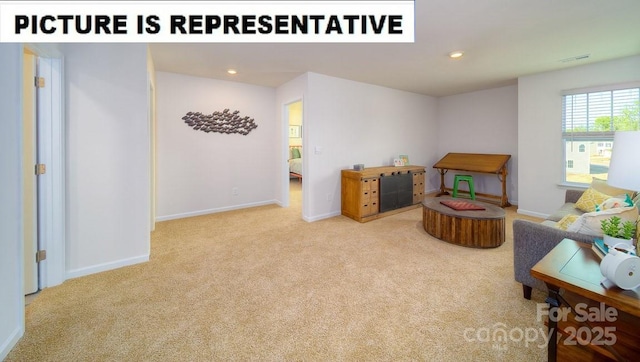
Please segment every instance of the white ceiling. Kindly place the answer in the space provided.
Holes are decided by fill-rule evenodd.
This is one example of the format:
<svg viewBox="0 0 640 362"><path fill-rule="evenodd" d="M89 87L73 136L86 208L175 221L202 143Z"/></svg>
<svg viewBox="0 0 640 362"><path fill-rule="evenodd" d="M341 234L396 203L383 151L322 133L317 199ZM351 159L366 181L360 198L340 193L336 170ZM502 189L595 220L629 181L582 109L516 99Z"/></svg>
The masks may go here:
<svg viewBox="0 0 640 362"><path fill-rule="evenodd" d="M306 72L313 72L433 96L443 96L514 84L520 76L640 54L640 0L415 0L415 44L236 44L214 43L149 44L156 70L272 87L276 87ZM462 50L466 53L462 59L452 60L446 55L453 50ZM587 59L562 62L561 60L587 54L591 55ZM225 71L230 68L237 69L239 73L230 77Z"/></svg>

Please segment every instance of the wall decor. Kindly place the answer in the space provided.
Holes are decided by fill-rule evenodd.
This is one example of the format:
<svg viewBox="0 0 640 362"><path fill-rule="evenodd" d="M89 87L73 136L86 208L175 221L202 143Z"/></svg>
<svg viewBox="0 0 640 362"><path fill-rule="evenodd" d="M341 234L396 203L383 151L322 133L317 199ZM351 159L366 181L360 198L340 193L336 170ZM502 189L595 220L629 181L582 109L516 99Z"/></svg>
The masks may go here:
<svg viewBox="0 0 640 362"><path fill-rule="evenodd" d="M290 125L289 128L289 138L300 138L301 136L301 126L299 125Z"/></svg>
<svg viewBox="0 0 640 362"><path fill-rule="evenodd" d="M207 133L214 132L226 134L231 134L236 133L246 135L258 126L253 119L247 116L241 117L238 110L230 112L228 108L221 111L215 111L209 115L204 114L200 112L189 112L182 118L188 126L192 127L195 130L203 131Z"/></svg>

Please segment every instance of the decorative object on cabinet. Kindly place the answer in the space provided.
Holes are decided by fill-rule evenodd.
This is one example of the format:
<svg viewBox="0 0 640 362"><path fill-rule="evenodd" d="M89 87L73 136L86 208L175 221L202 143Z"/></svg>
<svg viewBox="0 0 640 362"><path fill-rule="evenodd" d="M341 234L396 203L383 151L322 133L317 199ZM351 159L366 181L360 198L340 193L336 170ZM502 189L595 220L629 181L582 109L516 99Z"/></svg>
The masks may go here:
<svg viewBox="0 0 640 362"><path fill-rule="evenodd" d="M361 170L346 169L341 171L341 194L342 214L360 222L365 222L411 209L420 207L424 194L425 170L424 166L384 166L380 167L372 167Z"/></svg>
<svg viewBox="0 0 640 362"><path fill-rule="evenodd" d="M204 114L200 112L189 112L184 116L182 118L188 126L192 127L195 130L199 130L207 133L214 132L225 134L231 134L235 133L245 135L249 134L253 129L257 128L257 124L255 123L254 119L247 116L241 117L238 110L231 112L230 113L228 108L221 111L215 111L209 115Z"/></svg>
<svg viewBox="0 0 640 362"><path fill-rule="evenodd" d="M408 155L399 155L399 158L402 160L403 164L401 165L405 166L409 165L409 159Z"/></svg>

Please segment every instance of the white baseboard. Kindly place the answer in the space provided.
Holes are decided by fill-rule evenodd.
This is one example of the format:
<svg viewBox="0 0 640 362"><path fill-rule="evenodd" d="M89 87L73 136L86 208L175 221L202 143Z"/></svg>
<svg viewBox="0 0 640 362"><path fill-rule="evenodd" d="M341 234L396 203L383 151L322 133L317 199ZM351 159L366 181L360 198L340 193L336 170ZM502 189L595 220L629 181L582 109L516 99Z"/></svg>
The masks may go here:
<svg viewBox="0 0 640 362"><path fill-rule="evenodd" d="M15 346L22 337L24 333L24 331L22 328L18 327L11 332L6 340L1 343L0 348L0 361L4 361L9 353Z"/></svg>
<svg viewBox="0 0 640 362"><path fill-rule="evenodd" d="M266 201L236 205L226 207L216 208L176 214L161 216L156 217L156 221L159 222L164 221L184 218L204 215L229 211L260 206L263 206L273 204L279 204L275 199Z"/></svg>
<svg viewBox="0 0 640 362"><path fill-rule="evenodd" d="M517 211L518 214L522 214L524 215L536 217L540 218L545 219L550 215L537 212L526 210L518 208Z"/></svg>
<svg viewBox="0 0 640 362"><path fill-rule="evenodd" d="M66 276L66 280L70 279L84 276L106 271L137 264L147 262L149 261L149 254L139 256L120 260L112 262L105 263L82 268L67 271Z"/></svg>
<svg viewBox="0 0 640 362"><path fill-rule="evenodd" d="M341 215L341 211L334 211L336 212L332 212L325 214L312 217L309 217L303 216L303 220L310 222L318 221L323 219L327 219L333 217Z"/></svg>

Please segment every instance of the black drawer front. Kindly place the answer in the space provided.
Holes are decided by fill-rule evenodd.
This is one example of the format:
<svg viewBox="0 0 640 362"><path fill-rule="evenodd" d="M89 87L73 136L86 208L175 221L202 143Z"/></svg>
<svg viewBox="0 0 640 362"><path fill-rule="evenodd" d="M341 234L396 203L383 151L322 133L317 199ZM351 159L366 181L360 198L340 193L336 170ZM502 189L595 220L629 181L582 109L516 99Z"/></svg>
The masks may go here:
<svg viewBox="0 0 640 362"><path fill-rule="evenodd" d="M380 181L380 212L384 212L411 205L413 201L413 178L411 173L399 173L388 176L381 176Z"/></svg>

